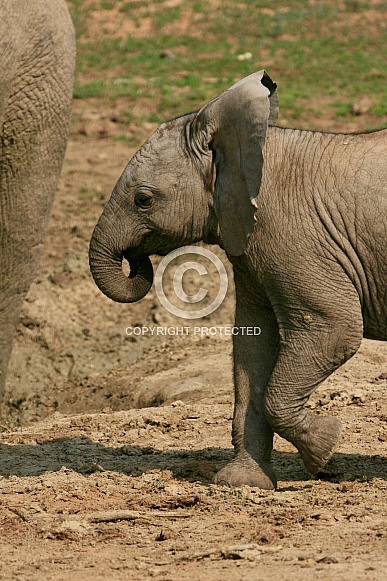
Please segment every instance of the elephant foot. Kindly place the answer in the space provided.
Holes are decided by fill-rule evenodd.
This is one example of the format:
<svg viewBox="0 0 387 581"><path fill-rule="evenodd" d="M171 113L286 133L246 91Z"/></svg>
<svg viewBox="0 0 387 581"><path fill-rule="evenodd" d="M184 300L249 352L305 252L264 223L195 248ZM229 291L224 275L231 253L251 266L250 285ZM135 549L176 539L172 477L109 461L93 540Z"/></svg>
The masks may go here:
<svg viewBox="0 0 387 581"><path fill-rule="evenodd" d="M253 460L251 456L246 453L238 456L217 473L214 478L215 484L231 487L238 487L243 485L247 485L252 487L256 487L267 490L272 490L276 488L277 484L277 478L271 466L267 463L258 463Z"/></svg>
<svg viewBox="0 0 387 581"><path fill-rule="evenodd" d="M307 432L305 431L296 439L291 438L299 451L306 468L312 475L316 475L325 465L331 457L337 444L341 433L342 427L341 421L337 418L333 417L312 416Z"/></svg>

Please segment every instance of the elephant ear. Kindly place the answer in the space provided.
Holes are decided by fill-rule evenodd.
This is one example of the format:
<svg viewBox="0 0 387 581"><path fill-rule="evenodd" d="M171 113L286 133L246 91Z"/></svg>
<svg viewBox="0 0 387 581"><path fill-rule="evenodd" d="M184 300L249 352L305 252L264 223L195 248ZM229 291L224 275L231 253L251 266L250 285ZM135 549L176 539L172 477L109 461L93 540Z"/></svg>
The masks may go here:
<svg viewBox="0 0 387 581"><path fill-rule="evenodd" d="M253 231L255 222L256 200L260 188L263 165L263 150L268 125L275 125L278 113L278 99L275 84L263 69L241 80L203 107L197 114L195 122L197 132L203 134L202 147L206 146L215 152L216 179L214 193L214 209L219 222L223 245L227 253L234 256L242 255L247 245L248 237Z"/></svg>

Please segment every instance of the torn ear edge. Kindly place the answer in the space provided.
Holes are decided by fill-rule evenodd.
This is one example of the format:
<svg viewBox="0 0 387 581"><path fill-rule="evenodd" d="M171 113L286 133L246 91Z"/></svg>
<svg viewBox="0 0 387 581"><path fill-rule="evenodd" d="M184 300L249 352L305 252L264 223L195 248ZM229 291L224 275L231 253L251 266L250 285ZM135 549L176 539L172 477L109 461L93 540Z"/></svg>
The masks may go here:
<svg viewBox="0 0 387 581"><path fill-rule="evenodd" d="M261 81L262 85L266 87L269 91L270 112L268 119L268 126L273 126L276 124L279 112L279 102L277 88L277 84L270 77L264 69Z"/></svg>

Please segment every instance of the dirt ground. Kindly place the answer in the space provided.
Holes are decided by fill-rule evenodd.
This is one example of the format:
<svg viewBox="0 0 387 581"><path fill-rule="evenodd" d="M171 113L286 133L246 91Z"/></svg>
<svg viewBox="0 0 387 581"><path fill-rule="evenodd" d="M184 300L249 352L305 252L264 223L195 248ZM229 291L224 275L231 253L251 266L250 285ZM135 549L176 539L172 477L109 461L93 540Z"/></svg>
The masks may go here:
<svg viewBox="0 0 387 581"><path fill-rule="evenodd" d="M0 436L0 580L165 580L230 581L331 579L342 580L387 580L386 484L387 467L387 344L365 340L358 354L327 381L314 395L309 404L314 413L339 415L345 428L335 455L316 481L309 478L294 447L276 436L273 464L279 478L278 490L272 493L250 488L228 489L211 484L215 472L232 458L231 427L233 396L230 336L193 334L194 323L172 317L159 303L153 290L138 305L119 305L102 296L89 275L87 252L91 232L115 183L134 151L120 138L124 133L140 143L155 127L147 123L140 129L124 124L125 99L114 102L75 100L72 130L58 194L55 201L44 256L24 306L14 345ZM209 327L233 325L234 297L232 281L224 305L198 324ZM126 334L127 327L176 327L191 326L189 335L135 336ZM373 122L365 115L352 118L346 129L362 129ZM316 128L332 125L332 120L319 117ZM218 254L232 275L223 252L213 249ZM216 292L214 281L209 291Z"/></svg>

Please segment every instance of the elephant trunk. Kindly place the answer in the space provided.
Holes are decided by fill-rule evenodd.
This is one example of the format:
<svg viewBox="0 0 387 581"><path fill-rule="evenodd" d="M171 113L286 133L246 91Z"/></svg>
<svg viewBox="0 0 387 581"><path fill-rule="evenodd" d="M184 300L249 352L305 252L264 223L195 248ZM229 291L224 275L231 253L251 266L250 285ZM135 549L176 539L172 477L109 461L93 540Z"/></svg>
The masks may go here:
<svg viewBox="0 0 387 581"><path fill-rule="evenodd" d="M121 244L117 240L117 231L112 232L112 222L103 212L95 228L90 242L89 253L89 262L92 275L101 292L114 301L124 303L129 303L141 300L149 291L153 282L153 270L150 258L130 259L130 251L125 243ZM130 274L127 278L122 269L122 263L124 257L128 260L130 268Z"/></svg>

